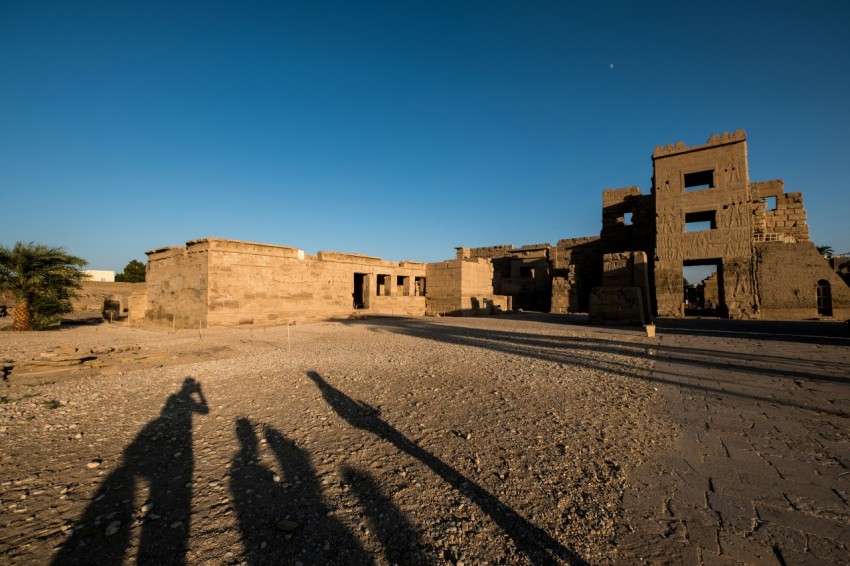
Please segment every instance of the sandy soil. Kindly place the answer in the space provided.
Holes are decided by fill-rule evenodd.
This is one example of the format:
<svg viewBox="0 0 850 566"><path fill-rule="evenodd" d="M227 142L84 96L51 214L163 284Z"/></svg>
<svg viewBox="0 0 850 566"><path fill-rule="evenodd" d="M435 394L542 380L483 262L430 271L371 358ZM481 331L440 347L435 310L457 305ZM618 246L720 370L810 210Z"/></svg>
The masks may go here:
<svg viewBox="0 0 850 566"><path fill-rule="evenodd" d="M652 365L650 342L641 332L563 324L564 317L503 317L484 319L365 319L262 329L220 329L170 332L100 324L39 333L0 332L0 361L7 359L0 411L0 562L73 564L164 563L217 564L516 564L617 562L615 530L626 528L621 497L644 454L669 443L675 433L661 395L645 379ZM24 363L35 358L47 360L46 365Z"/></svg>

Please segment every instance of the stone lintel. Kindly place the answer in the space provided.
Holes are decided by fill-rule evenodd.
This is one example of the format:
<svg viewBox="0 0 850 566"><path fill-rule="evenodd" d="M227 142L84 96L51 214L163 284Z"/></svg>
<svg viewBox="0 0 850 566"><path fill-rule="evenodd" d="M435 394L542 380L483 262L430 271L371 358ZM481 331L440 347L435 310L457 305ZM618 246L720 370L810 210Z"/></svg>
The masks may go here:
<svg viewBox="0 0 850 566"><path fill-rule="evenodd" d="M326 251L318 251L317 256L320 261L328 261L348 263L355 263L373 265L392 265L393 263L374 256L368 256L363 254Z"/></svg>
<svg viewBox="0 0 850 566"><path fill-rule="evenodd" d="M188 251L218 251L268 255L298 259L304 259L304 252L297 248L272 244L262 243L220 238L202 238L189 241L186 243Z"/></svg>

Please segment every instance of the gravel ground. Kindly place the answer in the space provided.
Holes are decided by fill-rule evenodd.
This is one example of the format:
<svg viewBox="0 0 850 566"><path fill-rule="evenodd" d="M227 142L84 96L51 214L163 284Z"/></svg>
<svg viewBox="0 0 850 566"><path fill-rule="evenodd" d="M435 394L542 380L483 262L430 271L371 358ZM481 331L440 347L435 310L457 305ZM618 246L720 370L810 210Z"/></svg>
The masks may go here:
<svg viewBox="0 0 850 566"><path fill-rule="evenodd" d="M651 339L636 331L564 324L561 316L475 318L378 318L261 329L242 328L168 332L115 325L82 325L53 332L0 334L0 359L14 366L0 394L0 561L9 563L104 564L147 562L205 564L475 564L607 563L623 561L614 542L616 529L625 529L622 496L644 455L669 444L676 433L662 397L646 379L652 366ZM21 363L63 345L100 353L79 365L42 370Z"/></svg>

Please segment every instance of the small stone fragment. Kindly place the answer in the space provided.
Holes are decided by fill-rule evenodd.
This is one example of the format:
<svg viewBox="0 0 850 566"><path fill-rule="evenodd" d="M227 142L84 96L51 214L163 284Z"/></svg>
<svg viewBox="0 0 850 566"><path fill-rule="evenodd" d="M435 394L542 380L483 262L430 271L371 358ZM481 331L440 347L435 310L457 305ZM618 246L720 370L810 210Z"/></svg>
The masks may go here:
<svg viewBox="0 0 850 566"><path fill-rule="evenodd" d="M295 530L299 526L296 522L289 520L280 520L276 522L276 528L284 532L290 532Z"/></svg>

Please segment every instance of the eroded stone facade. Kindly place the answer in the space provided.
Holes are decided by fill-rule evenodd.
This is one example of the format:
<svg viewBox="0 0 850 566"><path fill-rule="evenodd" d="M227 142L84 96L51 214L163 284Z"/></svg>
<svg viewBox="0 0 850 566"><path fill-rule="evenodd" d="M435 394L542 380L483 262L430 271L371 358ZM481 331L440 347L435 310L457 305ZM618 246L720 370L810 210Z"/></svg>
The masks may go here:
<svg viewBox="0 0 850 566"><path fill-rule="evenodd" d="M785 193L782 180L749 181L746 135L741 129L732 134L712 135L704 145L670 144L653 150L653 185L648 195L635 186L603 190L601 235L518 247L507 245L456 249L456 259L437 263L391 262L363 255L321 251L314 257L296 248L218 239L193 240L185 246L149 251L146 294L134 296L131 305L144 305L144 321L181 327L275 324L347 316L357 312L397 315L487 314L522 309L561 313L590 312L592 321L603 323L647 323L653 315L678 317L686 315L683 267L706 264L716 271L700 284L701 300L712 305L708 312L730 318L850 318L850 289L845 282L850 262L827 263L811 242L801 192ZM130 321L142 320L135 306Z"/></svg>
<svg viewBox="0 0 850 566"><path fill-rule="evenodd" d="M426 264L426 275L428 283L426 309L428 314L441 316L452 315L470 316L494 314L511 310L510 297L494 294L493 286L494 272L492 261L482 258L465 258L461 257L454 260Z"/></svg>
<svg viewBox="0 0 850 566"><path fill-rule="evenodd" d="M783 180L749 181L746 134L740 129L733 134L712 135L704 145L688 146L681 142L653 150L653 185L648 195L635 186L602 191L602 228L599 237L562 240L549 253L552 312L591 312L591 320L599 322L636 322L644 312L671 317L686 316L683 267L698 265L713 267L716 273L701 284L702 300L711 302L710 313L736 319L761 318L805 319L823 317L850 318L850 291L840 273L849 269L842 263L829 265L819 254L810 239L801 192L784 193ZM644 290L622 290L635 286L629 279L634 275L623 268L637 257L647 257L643 271L649 281ZM492 257L494 265L514 249L509 245L472 249L472 257ZM618 301L632 302L639 295L644 305L617 305ZM515 290L501 286L500 292L513 296Z"/></svg>
<svg viewBox="0 0 850 566"><path fill-rule="evenodd" d="M283 324L303 320L316 320L348 316L360 310L378 314L421 315L425 314L425 264L414 262L391 262L364 255L322 251L313 257L296 248L266 244L212 238L189 241L185 247L171 247L148 251L147 288L145 321L182 328L217 326Z"/></svg>

